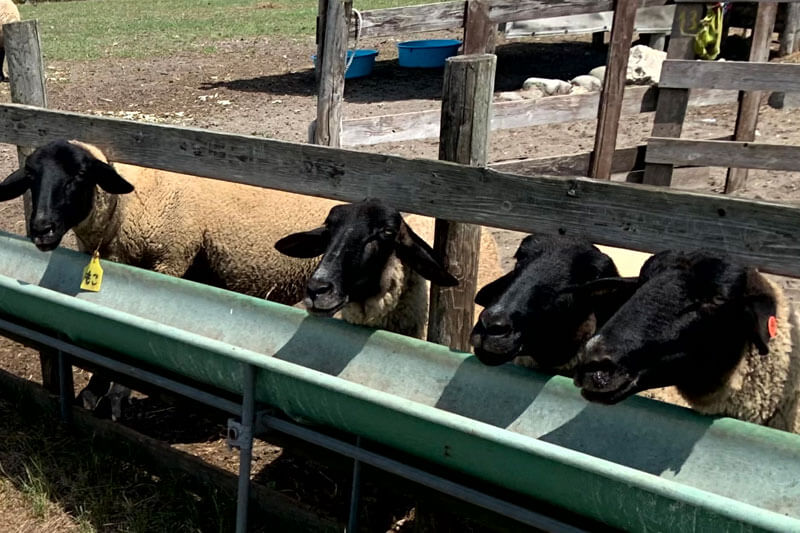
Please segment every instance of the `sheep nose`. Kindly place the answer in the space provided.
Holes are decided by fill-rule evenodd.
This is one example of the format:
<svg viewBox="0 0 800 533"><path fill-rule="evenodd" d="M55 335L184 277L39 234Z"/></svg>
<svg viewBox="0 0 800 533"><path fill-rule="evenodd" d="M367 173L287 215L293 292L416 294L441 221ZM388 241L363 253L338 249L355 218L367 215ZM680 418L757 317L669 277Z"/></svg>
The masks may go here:
<svg viewBox="0 0 800 533"><path fill-rule="evenodd" d="M32 231L39 234L45 234L54 232L55 226L53 222L40 219L33 219L31 226Z"/></svg>
<svg viewBox="0 0 800 533"><path fill-rule="evenodd" d="M329 281L312 278L307 282L307 292L309 296L314 297L323 295L327 294L331 292L333 288L333 284Z"/></svg>
<svg viewBox="0 0 800 533"><path fill-rule="evenodd" d="M488 335L497 336L505 336L512 332L512 324L509 315L497 309L492 309L490 308L481 313L480 320Z"/></svg>

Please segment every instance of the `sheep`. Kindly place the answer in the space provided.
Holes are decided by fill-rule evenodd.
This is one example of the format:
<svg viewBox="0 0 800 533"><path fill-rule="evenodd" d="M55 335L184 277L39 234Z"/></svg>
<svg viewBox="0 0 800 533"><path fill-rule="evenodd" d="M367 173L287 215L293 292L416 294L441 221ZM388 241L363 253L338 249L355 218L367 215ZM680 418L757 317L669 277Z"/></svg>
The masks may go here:
<svg viewBox="0 0 800 533"><path fill-rule="evenodd" d="M618 270L610 257L586 240L567 236L529 235L523 239L515 254L516 264L512 271L482 288L476 295L475 302L485 307L472 331L471 340L477 358L485 364L495 366L512 360L515 364L541 370L568 373L573 365L579 346L594 333L597 326L605 322L616 307L608 304L592 307L593 300L578 296L569 289L597 279L618 276Z"/></svg>
<svg viewBox="0 0 800 533"><path fill-rule="evenodd" d="M428 243L433 241L434 219L412 214L403 218L397 210L376 199L368 199L364 201L332 208L323 226L308 231L291 234L274 243L277 250L293 257L323 257L318 267L308 281L305 306L312 313L324 316L338 315L347 322L379 328L422 339L426 331L428 303L428 279L440 286L454 286L458 281L442 267ZM478 279L479 285L501 274L496 246L492 236L482 231Z"/></svg>
<svg viewBox="0 0 800 533"><path fill-rule="evenodd" d="M2 27L3 24L19 21L21 20L19 12L17 7L12 0L0 0L0 83L6 80L2 67L5 57L4 37Z"/></svg>
<svg viewBox="0 0 800 533"><path fill-rule="evenodd" d="M280 235L322 221L329 208L337 202L244 185L122 164L109 165L103 153L96 147L75 141L56 140L41 147L28 157L25 167L16 171L0 184L0 202L17 197L30 188L32 195L32 213L27 223L32 242L43 252L56 248L67 231L73 229L80 251L98 250L102 258L153 270L159 273L201 281L234 291L291 305L301 300L305 281L316 265L316 261L290 259L274 251L270 243Z"/></svg>
<svg viewBox="0 0 800 533"><path fill-rule="evenodd" d="M98 251L103 258L153 270L165 274L204 282L242 293L291 305L301 300L306 279L313 271L317 261L289 259L274 251L269 244L280 235L322 221L333 201L122 164L110 165L100 148L76 141L56 140L38 148L27 159L24 167L12 173L0 185L0 201L9 200L31 190L32 212L27 223L30 238L42 252L56 248L67 231L73 229L80 250L86 252ZM81 394L85 406L93 410L109 389L109 382L95 377Z"/></svg>
<svg viewBox="0 0 800 533"><path fill-rule="evenodd" d="M742 266L728 259L703 252L667 252L657 254L647 261L635 286L625 283L617 287L618 291L632 294L623 306L585 345L579 354L574 380L587 400L609 404L616 403L638 392L652 389L663 394L662 399L684 404L701 413L728 416L797 433L800 429L798 398L800 394L800 354L795 353L799 322L779 287L756 270ZM606 291L613 283L600 281ZM681 399L673 397L676 390Z"/></svg>

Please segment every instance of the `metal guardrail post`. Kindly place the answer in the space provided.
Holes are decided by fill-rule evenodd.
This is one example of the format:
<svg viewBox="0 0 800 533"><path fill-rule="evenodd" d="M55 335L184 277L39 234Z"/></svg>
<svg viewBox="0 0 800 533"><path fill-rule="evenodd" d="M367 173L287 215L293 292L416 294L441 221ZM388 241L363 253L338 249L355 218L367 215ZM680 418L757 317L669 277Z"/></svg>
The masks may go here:
<svg viewBox="0 0 800 533"><path fill-rule="evenodd" d="M59 386L60 410L62 422L68 425L72 423L72 406L74 398L74 386L72 366L69 354L59 350L58 353L58 368Z"/></svg>
<svg viewBox="0 0 800 533"><path fill-rule="evenodd" d="M242 399L241 422L237 423L233 420L228 421L228 444L239 449L240 455L239 473L237 495L236 526L235 533L246 533L247 525L250 491L250 479L255 416L255 384L256 368L249 364L242 364L243 373L242 384L243 395Z"/></svg>

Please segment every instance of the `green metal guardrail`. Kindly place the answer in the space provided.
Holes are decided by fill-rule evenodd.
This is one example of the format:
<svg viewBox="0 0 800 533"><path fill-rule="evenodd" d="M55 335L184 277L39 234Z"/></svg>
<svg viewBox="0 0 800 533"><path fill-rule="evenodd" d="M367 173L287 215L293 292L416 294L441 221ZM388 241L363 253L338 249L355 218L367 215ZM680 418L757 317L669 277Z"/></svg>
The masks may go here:
<svg viewBox="0 0 800 533"><path fill-rule="evenodd" d="M277 406L293 416L348 431L628 531L800 531L800 436L729 419L702 417L687 410L636 397L612 407L585 403L569 380L541 375L511 366L492 368L481 366L473 357L422 341L309 316L300 310L106 261L102 292L90 293L77 289L88 256L61 249L45 255L20 238L1 234L0 239L0 315L43 332L57 333L86 348L115 351L134 359L233 392L241 392L242 362L257 366L256 400Z"/></svg>

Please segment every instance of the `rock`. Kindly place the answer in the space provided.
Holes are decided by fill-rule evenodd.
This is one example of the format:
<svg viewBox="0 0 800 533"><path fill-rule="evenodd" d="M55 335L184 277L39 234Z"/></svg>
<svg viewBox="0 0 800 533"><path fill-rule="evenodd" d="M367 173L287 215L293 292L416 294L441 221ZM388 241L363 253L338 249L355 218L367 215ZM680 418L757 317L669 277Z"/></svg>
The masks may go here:
<svg viewBox="0 0 800 533"><path fill-rule="evenodd" d="M546 96L545 92L539 87L533 86L528 89L524 89L518 93L524 99L538 99Z"/></svg>
<svg viewBox="0 0 800 533"><path fill-rule="evenodd" d="M590 71L588 75L596 78L600 80L601 84L601 86L604 80L606 70L606 66L598 66Z"/></svg>
<svg viewBox="0 0 800 533"><path fill-rule="evenodd" d="M800 107L800 93L794 93L772 92L768 99L768 104L775 109L788 109Z"/></svg>
<svg viewBox="0 0 800 533"><path fill-rule="evenodd" d="M524 99L523 95L518 92L512 91L505 91L497 94L497 100L502 101L518 101Z"/></svg>
<svg viewBox="0 0 800 533"><path fill-rule="evenodd" d="M523 91L533 87L537 87L543 91L545 95L549 96L570 93L571 85L563 80L532 77L525 80L523 84Z"/></svg>
<svg viewBox="0 0 800 533"><path fill-rule="evenodd" d="M656 84L660 79L661 66L666 58L666 52L656 50L644 45L635 45L630 51L626 77L627 84L641 85Z"/></svg>
<svg viewBox="0 0 800 533"><path fill-rule="evenodd" d="M576 86L584 89L588 92L599 91L601 88L602 84L601 80L591 75L582 75L574 78L569 82L574 86L572 91L574 94Z"/></svg>

